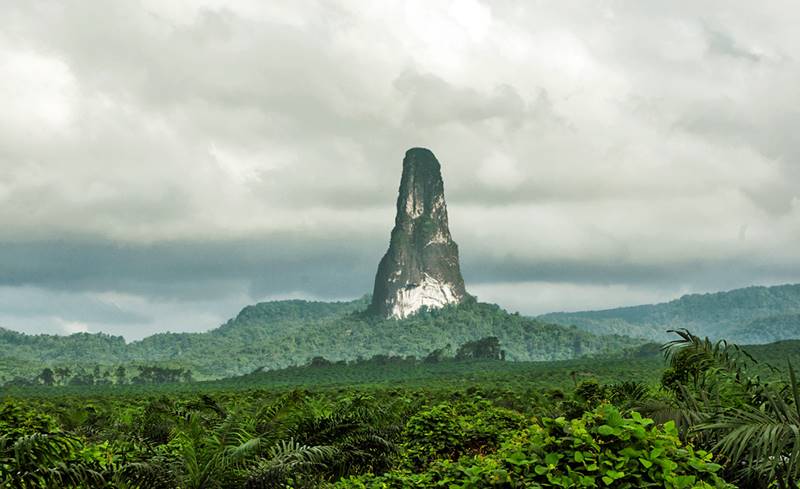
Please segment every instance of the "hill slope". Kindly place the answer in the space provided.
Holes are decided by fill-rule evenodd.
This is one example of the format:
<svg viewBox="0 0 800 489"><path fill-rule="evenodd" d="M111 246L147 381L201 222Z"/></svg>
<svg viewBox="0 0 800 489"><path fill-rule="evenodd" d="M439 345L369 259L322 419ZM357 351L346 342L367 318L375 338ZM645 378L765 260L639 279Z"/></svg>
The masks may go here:
<svg viewBox="0 0 800 489"><path fill-rule="evenodd" d="M799 338L800 327L790 327L791 317L800 313L800 284L767 287L750 287L724 292L686 295L678 299L666 303L628 307L597 311L588 311L572 313L554 313L538 316L540 320L565 325L574 325L581 329L598 334L619 334L644 338L659 341L669 338L668 329L687 328L696 334L743 343L764 343L781 339Z"/></svg>
<svg viewBox="0 0 800 489"><path fill-rule="evenodd" d="M733 329L728 335L733 341L744 344L756 344L769 343L800 338L800 314L784 314L757 319L737 328Z"/></svg>
<svg viewBox="0 0 800 489"><path fill-rule="evenodd" d="M642 342L621 336L597 336L572 327L560 326L506 312L495 305L480 303L470 300L438 310L426 311L402 320L383 320L361 314L368 304L367 297L356 301L332 303L299 301L268 302L246 307L236 317L217 329L204 333L167 333L155 335L126 345L122 338L99 334L82 334L65 337L43 335L31 336L8 331L0 335L0 352L14 352L15 359L38 367L66 365L154 365L190 368L197 378L217 378L243 374L262 367L271 369L304 364L317 355L332 360L353 360L380 354L423 357L437 348L456 347L469 341L491 336L499 338L508 360L564 360L584 355L614 352Z"/></svg>

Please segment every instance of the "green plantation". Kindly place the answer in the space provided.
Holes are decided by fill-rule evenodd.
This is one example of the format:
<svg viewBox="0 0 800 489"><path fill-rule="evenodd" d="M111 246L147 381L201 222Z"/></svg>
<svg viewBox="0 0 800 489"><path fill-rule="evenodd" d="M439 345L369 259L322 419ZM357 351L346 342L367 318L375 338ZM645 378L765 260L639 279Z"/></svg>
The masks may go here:
<svg viewBox="0 0 800 489"><path fill-rule="evenodd" d="M617 358L580 359L557 362L511 362L498 359L496 338L470 344L451 357L430 356L427 361L384 356L347 364L318 359L303 367L261 372L219 381L112 385L19 386L4 389L0 415L0 487L171 488L360 488L673 487L798 487L800 464L796 434L800 427L799 391L787 359L797 359L800 349L794 341L743 350L681 333L662 353L651 347L636 348Z"/></svg>

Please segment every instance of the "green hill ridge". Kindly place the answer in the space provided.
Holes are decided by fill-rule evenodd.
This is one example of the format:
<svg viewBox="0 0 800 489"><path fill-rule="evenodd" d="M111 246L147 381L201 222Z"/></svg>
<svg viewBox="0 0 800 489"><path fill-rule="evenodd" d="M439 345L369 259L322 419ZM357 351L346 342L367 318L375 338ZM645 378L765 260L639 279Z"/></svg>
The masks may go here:
<svg viewBox="0 0 800 489"><path fill-rule="evenodd" d="M453 350L466 342L490 336L498 337L508 360L563 360L588 355L610 353L641 344L640 340L619 336L598 336L575 328L556 325L506 312L497 305L481 303L472 299L436 310L426 310L403 320L382 319L364 314L370 299L366 297L351 302L312 302L300 300L267 302L245 307L237 316L218 328L204 333L161 333L127 344L123 338L109 335L80 333L65 337L50 335L27 335L6 330L0 331L0 349L12 353L13 361L0 362L0 375L10 376L16 364L22 368L67 365L153 365L189 368L197 378L219 378L248 373L260 368L273 369L305 364L313 357L320 356L332 361L353 360L380 355L424 357L435 349L446 348Z"/></svg>
<svg viewBox="0 0 800 489"><path fill-rule="evenodd" d="M769 287L750 287L726 292L688 295L667 303L572 313L553 313L530 319L472 299L436 310L426 310L402 320L383 319L365 314L370 302L369 295L353 301L327 302L292 300L265 302L244 307L238 315L216 329L201 333L161 333L127 344L123 337L104 334L79 333L68 336L46 335L28 335L0 328L0 382L19 376L29 377L45 367L90 368L94 366L155 366L190 369L197 379L214 379L246 374L258 369L268 370L306 364L312 357L321 356L331 361L366 359L376 355L424 357L433 350L450 348L451 352L464 343L490 336L498 337L509 361L551 361L615 353L649 340L658 342L670 339L667 329L687 328L695 333L742 344L758 344L800 338L800 284Z"/></svg>
<svg viewBox="0 0 800 489"><path fill-rule="evenodd" d="M583 330L597 334L617 334L662 341L670 337L666 330L685 328L698 335L747 344L766 343L779 340L800 338L800 284L789 284L768 287L755 286L723 292L685 295L678 299L665 303L627 307L595 311L543 314L536 319L563 325L573 325Z"/></svg>

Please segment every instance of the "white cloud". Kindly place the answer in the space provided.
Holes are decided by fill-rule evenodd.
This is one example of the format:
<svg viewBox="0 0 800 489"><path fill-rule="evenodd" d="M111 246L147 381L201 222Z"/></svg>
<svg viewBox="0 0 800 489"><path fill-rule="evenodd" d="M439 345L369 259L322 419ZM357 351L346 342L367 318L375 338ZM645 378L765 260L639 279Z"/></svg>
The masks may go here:
<svg viewBox="0 0 800 489"><path fill-rule="evenodd" d="M85 333L89 332L89 325L83 322L77 321L67 321L61 318L56 318L56 320L60 325L63 333L68 335L78 333Z"/></svg>
<svg viewBox="0 0 800 489"><path fill-rule="evenodd" d="M512 189L521 185L523 182L522 174L518 168L516 162L507 155L499 151L495 151L488 156L478 170L478 177L484 182L491 187L497 187L503 189Z"/></svg>
<svg viewBox="0 0 800 489"><path fill-rule="evenodd" d="M182 281L194 270L211 289L218 273L247 291L267 261L266 254L245 253L235 272L223 268L235 242L265 237L258 246L300 267L321 257L351 269L352 249L364 254L355 262L376 265L388 237L403 152L410 146L430 146L442 162L454 236L465 258L465 272L476 284L544 281L535 272L552 263L653 270L707 264L708 281L697 277L666 287L657 276L647 285L620 272L608 289L586 289L588 304L634 297L632 286L670 292L737 285L745 274L754 282L771 279L776 268L786 271L782 279L800 280L800 261L794 245L800 238L800 146L795 135L800 71L793 48L800 44L800 10L791 2L729 4L724 11L706 3L535 3L519 1L301 2L150 1L140 2L16 2L0 6L4 27L0 40L0 94L6 103L0 113L0 244L66 243L91 257L94 243L108 243L133 253L141 269L102 273L77 250L57 259L0 257L5 285L63 289L67 277L80 276L82 288L100 293L128 293L135 272L138 286L180 296L180 287L159 287L170 279L158 273L170 255L162 245L187 243L183 257L199 256L195 265L181 265ZM504 259L531 273L511 279L488 269ZM570 291L595 279L575 272L552 290ZM324 272L303 270L308 284L329 283ZM305 244L286 251L287 235ZM325 297L326 291L309 285L305 293ZM104 327L93 319L84 321L95 331Z"/></svg>
<svg viewBox="0 0 800 489"><path fill-rule="evenodd" d="M485 39L491 25L492 20L491 9L487 6L476 0L453 0L447 12L452 18L466 30L470 38L475 42L480 42Z"/></svg>
<svg viewBox="0 0 800 489"><path fill-rule="evenodd" d="M533 281L527 282L481 284L472 287L470 292L477 296L479 300L501 304L510 310L519 312L526 315L536 315L552 312L569 312L610 308L669 301L687 292L687 290L680 287L657 289L641 286L585 284Z"/></svg>
<svg viewBox="0 0 800 489"><path fill-rule="evenodd" d="M76 82L67 64L57 57L49 56L26 50L17 50L0 43L0 98L4 99L3 109L0 113L0 127L4 132L25 135L36 134L44 139L44 132L58 131L67 127L73 120L76 100L78 96Z"/></svg>

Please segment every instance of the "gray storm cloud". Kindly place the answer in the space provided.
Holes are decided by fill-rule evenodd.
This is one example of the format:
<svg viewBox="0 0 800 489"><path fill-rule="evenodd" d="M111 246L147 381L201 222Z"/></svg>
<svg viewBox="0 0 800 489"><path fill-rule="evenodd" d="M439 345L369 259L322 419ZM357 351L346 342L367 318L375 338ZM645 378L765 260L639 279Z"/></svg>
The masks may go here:
<svg viewBox="0 0 800 489"><path fill-rule="evenodd" d="M800 72L795 47L800 45L800 10L792 2L726 3L724 10L712 2L562 2L548 5L517 1L298 2L220 1L177 2L145 0L112 2L5 2L0 9L0 252L0 326L32 332L106 331L133 339L160 330L203 330L215 326L248 302L277 297L345 298L366 293L387 243L403 153L409 146L430 146L442 163L454 239L461 246L466 284L481 297L528 313L611 306L666 299L680 293L800 280L800 144L793 133L800 120Z"/></svg>

